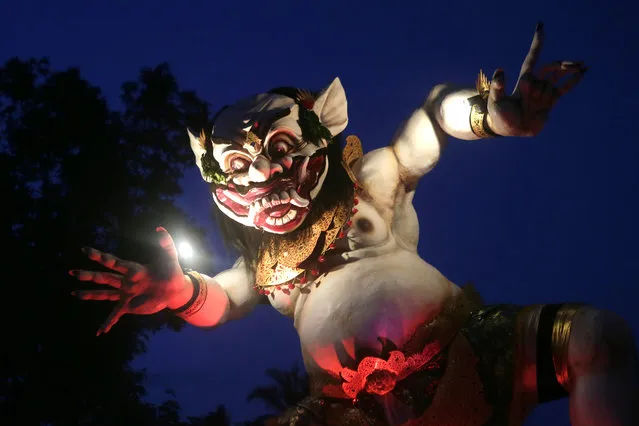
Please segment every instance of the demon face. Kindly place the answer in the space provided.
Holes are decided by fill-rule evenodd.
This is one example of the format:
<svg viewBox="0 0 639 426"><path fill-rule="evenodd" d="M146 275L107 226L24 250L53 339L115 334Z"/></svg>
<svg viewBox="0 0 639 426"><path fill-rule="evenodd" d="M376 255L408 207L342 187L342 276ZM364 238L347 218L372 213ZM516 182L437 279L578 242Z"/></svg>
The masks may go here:
<svg viewBox="0 0 639 426"><path fill-rule="evenodd" d="M335 80L315 98L307 92L299 92L294 98L276 93L261 94L241 101L224 109L217 116L211 138L197 137L189 132L192 148L204 179L210 182L212 195L217 206L225 215L246 226L251 226L271 233L282 234L295 230L302 224L310 211L314 200L320 192L330 166L326 153L326 148L334 136L342 132L347 125L346 98L339 79ZM209 171L213 168L218 172L213 175Z"/></svg>

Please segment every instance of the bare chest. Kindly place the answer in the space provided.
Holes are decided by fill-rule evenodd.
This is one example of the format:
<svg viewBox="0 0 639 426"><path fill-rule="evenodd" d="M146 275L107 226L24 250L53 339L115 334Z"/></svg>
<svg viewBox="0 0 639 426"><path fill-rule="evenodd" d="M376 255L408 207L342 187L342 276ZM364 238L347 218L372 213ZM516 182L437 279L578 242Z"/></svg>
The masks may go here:
<svg viewBox="0 0 639 426"><path fill-rule="evenodd" d="M389 339L399 348L412 337L418 326L436 317L454 290L454 286L436 269L419 258L417 254L402 249L376 257L357 260L331 272L314 284L312 291L299 297L295 311L295 323L309 368L336 372L354 359L357 351L363 349L381 350L379 338Z"/></svg>

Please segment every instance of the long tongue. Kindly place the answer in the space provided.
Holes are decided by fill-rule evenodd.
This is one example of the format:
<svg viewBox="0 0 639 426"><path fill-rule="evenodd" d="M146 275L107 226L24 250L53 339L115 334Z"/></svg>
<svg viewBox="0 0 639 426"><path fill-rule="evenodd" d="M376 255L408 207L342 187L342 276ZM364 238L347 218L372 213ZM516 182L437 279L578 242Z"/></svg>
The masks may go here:
<svg viewBox="0 0 639 426"><path fill-rule="evenodd" d="M286 203L288 204L283 204L269 208L265 209L265 213L272 217L279 218L287 214L291 207L290 204Z"/></svg>

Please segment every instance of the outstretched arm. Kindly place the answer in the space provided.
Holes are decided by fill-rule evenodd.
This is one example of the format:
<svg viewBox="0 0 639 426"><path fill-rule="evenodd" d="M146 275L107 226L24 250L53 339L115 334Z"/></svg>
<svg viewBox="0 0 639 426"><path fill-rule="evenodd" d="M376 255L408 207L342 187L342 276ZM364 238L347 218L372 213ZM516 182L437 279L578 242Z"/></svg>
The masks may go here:
<svg viewBox="0 0 639 426"><path fill-rule="evenodd" d="M149 315L168 308L191 324L202 327L211 327L219 325L231 319L239 318L250 312L258 302L260 297L252 288L251 274L247 270L242 262L238 261L232 268L213 277L208 277L193 271L184 274L179 264L177 252L172 238L165 228L157 228L160 246L164 249L163 254L153 265L145 265L120 259L113 255L90 248L83 249L88 257L113 271L109 272L78 270L70 271L71 275L82 281L90 281L97 284L108 285L111 289L99 289L79 290L72 293L82 300L107 300L117 302L110 315L97 332L98 335L108 332L124 314Z"/></svg>
<svg viewBox="0 0 639 426"><path fill-rule="evenodd" d="M220 325L227 321L241 318L250 313L259 301L259 295L253 288L251 275L245 267L244 263L240 258L233 267L220 273L213 277L202 274L195 274L185 275L186 284L184 292L168 307L175 310L186 322L199 327L211 327ZM194 290L200 285L206 285L206 290L194 295ZM192 279L203 279L199 283L195 284ZM193 312L189 312L190 305L196 307Z"/></svg>
<svg viewBox="0 0 639 426"><path fill-rule="evenodd" d="M504 72L498 68L490 82L481 72L475 88L460 89L450 85L439 85L434 88L422 107L416 110L400 129L391 146L399 162L402 176L409 181L418 179L434 167L437 162L449 136L464 140L474 140L499 136L534 136L542 130L552 106L559 98L577 84L587 70L581 62L560 61L544 66L538 73L534 72L543 42L543 24L538 24L529 52L523 64L513 93L508 97L505 93Z"/></svg>

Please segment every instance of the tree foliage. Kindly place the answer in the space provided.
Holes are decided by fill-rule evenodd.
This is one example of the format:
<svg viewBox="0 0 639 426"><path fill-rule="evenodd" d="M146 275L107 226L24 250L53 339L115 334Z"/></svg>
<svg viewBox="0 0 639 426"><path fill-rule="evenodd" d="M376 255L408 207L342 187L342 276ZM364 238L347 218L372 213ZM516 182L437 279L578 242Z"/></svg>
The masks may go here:
<svg viewBox="0 0 639 426"><path fill-rule="evenodd" d="M263 402L269 410L276 413L280 413L291 407L297 405L302 399L308 395L309 387L308 376L295 365L291 370L267 369L265 374L272 380L272 384L256 387L248 396L247 401L259 400Z"/></svg>
<svg viewBox="0 0 639 426"><path fill-rule="evenodd" d="M70 268L97 267L86 260L79 249L86 244L116 252L122 257L147 262L154 257L154 228L161 224L169 229L181 228L203 238L201 230L193 228L192 222L174 203L184 167L191 162L185 126L205 126L209 115L208 106L193 93L182 91L166 64L142 70L137 80L122 85L123 111L111 109L100 90L85 80L77 69L54 71L46 60L11 59L0 68L0 183L3 195L2 238L5 248L2 258L5 338L3 348L3 414L11 425L78 425L165 424L175 406L155 407L142 401L144 372L131 370L128 363L145 349L147 334L167 323L169 316L126 318L105 337L95 338L95 332L110 310L110 304L79 302L69 295L79 284L66 273ZM182 324L173 317L170 325L177 328Z"/></svg>
<svg viewBox="0 0 639 426"><path fill-rule="evenodd" d="M125 318L107 334L96 339L95 331L111 310L111 303L82 303L69 294L81 285L66 273L70 269L99 267L86 259L79 249L86 245L117 253L121 257L146 263L156 258L155 226L160 225L185 232L204 246L204 234L174 202L180 191L179 182L185 167L193 165L185 127L207 128L209 106L194 93L181 90L166 64L142 70L136 80L122 84L122 110L111 109L100 89L83 79L78 69L52 70L46 59L8 60L0 69L0 183L5 211L0 217L4 255L0 257L3 274L5 343L3 347L2 425L160 426L229 426L230 416L222 405L205 415L184 420L175 394L168 390L166 400L157 406L144 401L144 371L134 371L128 363L146 349L146 338L165 324L177 330L184 323L171 315ZM307 377L296 368L291 371L267 370L274 384L256 387L247 400L262 400L270 411L278 413L302 399L308 392ZM248 424L261 425L268 416L263 416Z"/></svg>

